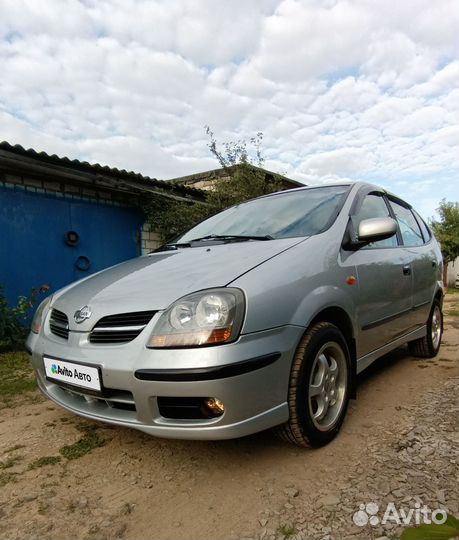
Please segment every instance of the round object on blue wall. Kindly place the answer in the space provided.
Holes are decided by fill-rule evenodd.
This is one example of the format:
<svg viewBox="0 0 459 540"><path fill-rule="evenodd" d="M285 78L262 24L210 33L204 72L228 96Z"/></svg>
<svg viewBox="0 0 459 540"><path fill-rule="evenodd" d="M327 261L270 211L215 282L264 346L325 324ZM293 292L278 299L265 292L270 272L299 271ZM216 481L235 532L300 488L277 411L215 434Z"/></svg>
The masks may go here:
<svg viewBox="0 0 459 540"><path fill-rule="evenodd" d="M75 262L75 266L78 270L83 271L87 271L90 267L91 264L89 258L85 256L79 256Z"/></svg>
<svg viewBox="0 0 459 540"><path fill-rule="evenodd" d="M80 240L79 234L75 231L71 230L72 231L68 231L65 235L65 243L69 246L74 247L78 245Z"/></svg>

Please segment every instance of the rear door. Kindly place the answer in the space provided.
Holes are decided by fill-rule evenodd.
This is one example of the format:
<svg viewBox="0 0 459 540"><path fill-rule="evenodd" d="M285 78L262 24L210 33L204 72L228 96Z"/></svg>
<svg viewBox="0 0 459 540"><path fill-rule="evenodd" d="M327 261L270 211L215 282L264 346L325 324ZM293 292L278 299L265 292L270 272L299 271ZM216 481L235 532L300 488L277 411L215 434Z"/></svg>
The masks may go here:
<svg viewBox="0 0 459 540"><path fill-rule="evenodd" d="M405 333L409 324L412 305L412 280L411 267L412 255L400 245L400 238L395 235L388 239L372 243L353 252L348 257L347 264L355 265L359 290L359 302L357 310L359 338L358 343L358 357L363 356L383 346ZM355 229L363 219L383 217L391 217L390 210L383 194L379 192L370 192L360 199L354 209L351 218Z"/></svg>
<svg viewBox="0 0 459 540"><path fill-rule="evenodd" d="M390 204L398 223L405 251L410 254L410 263L413 285L413 308L410 316L409 325L412 329L424 325L428 318L436 286L437 272L437 258L430 233L420 217L416 217L409 205L400 200L389 197ZM420 222L423 226L424 233L421 229Z"/></svg>

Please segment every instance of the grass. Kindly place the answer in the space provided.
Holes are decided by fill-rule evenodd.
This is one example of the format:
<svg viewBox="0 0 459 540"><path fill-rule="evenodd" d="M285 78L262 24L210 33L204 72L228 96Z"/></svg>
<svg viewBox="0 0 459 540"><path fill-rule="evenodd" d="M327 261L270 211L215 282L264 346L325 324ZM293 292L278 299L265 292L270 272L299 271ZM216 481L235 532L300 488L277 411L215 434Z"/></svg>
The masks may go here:
<svg viewBox="0 0 459 540"><path fill-rule="evenodd" d="M278 533L286 538L288 538L293 535L297 532L295 527L291 525L286 524L282 524L277 530Z"/></svg>
<svg viewBox="0 0 459 540"><path fill-rule="evenodd" d="M459 293L459 289L450 287L450 288L447 289L447 294L456 295L458 295Z"/></svg>
<svg viewBox="0 0 459 540"><path fill-rule="evenodd" d="M12 343L11 341L0 340L0 353L10 352L12 351L17 352L24 351L24 343L27 337L28 331L25 331L21 341L16 342Z"/></svg>
<svg viewBox="0 0 459 540"><path fill-rule="evenodd" d="M62 456L69 460L72 460L80 458L95 449L104 445L106 441L97 433L97 426L90 424L81 424L75 427L84 434L78 441L73 444L63 446L59 451Z"/></svg>
<svg viewBox="0 0 459 540"><path fill-rule="evenodd" d="M459 317L459 308L458 306L454 306L450 308L445 310L445 314L448 316L455 317Z"/></svg>
<svg viewBox="0 0 459 540"><path fill-rule="evenodd" d="M28 469L31 470L39 468L50 465L54 465L60 462L62 457L58 456L44 456L35 460L29 464Z"/></svg>
<svg viewBox="0 0 459 540"><path fill-rule="evenodd" d="M9 457L5 460L4 461L0 461L0 470L2 470L10 468L14 466L15 464L23 459L22 456L17 456L13 457Z"/></svg>
<svg viewBox="0 0 459 540"><path fill-rule="evenodd" d="M17 473L11 472L1 472L0 470L0 487L4 486L10 482L15 482L16 480Z"/></svg>
<svg viewBox="0 0 459 540"><path fill-rule="evenodd" d="M10 351L0 353L0 396L4 401L8 402L9 398L29 392L36 390L36 383L34 373L29 360L27 353L23 351Z"/></svg>

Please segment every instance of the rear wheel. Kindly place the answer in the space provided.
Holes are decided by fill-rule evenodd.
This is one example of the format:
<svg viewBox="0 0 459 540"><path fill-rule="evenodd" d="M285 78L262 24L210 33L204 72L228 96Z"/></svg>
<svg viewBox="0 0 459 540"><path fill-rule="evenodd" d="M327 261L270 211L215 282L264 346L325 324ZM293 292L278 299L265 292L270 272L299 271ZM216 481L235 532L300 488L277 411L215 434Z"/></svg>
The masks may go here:
<svg viewBox="0 0 459 540"><path fill-rule="evenodd" d="M425 337L413 341L409 343L409 349L411 354L418 357L427 358L432 358L436 356L440 348L443 329L443 318L440 301L436 298L433 303L427 324L427 332Z"/></svg>
<svg viewBox="0 0 459 540"><path fill-rule="evenodd" d="M296 352L291 371L288 398L290 416L289 421L277 428L278 435L283 439L298 445L319 447L328 443L336 436L344 420L349 400L350 376L350 357L347 345L343 336L336 326L323 322L315 325L308 330L302 340Z"/></svg>

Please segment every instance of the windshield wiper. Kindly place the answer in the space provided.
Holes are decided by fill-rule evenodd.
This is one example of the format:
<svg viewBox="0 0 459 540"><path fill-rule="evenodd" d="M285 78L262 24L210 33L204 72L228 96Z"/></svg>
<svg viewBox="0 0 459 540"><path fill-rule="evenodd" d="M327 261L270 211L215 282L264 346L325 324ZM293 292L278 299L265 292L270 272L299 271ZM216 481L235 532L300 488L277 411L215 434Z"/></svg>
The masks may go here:
<svg viewBox="0 0 459 540"><path fill-rule="evenodd" d="M202 241L211 240L237 241L260 240L265 241L275 239L269 235L255 236L257 235L220 235L213 234L191 240L190 241L181 243L168 243L161 246L152 252L170 251L175 250L182 248L188 248L192 247L192 243L198 243Z"/></svg>
<svg viewBox="0 0 459 540"><path fill-rule="evenodd" d="M264 235L260 236L252 235L233 235L229 234L225 235L220 235L213 234L190 240L189 243L198 242L208 240L242 240L240 241L249 240L273 240L274 238L270 235Z"/></svg>
<svg viewBox="0 0 459 540"><path fill-rule="evenodd" d="M185 242L187 243L171 243L165 244L154 250L151 253L159 252L164 251L169 251L176 250L179 248L184 248L191 247L191 243Z"/></svg>

